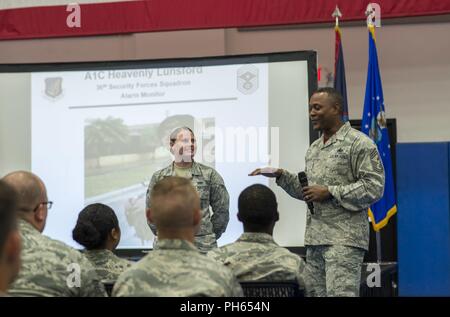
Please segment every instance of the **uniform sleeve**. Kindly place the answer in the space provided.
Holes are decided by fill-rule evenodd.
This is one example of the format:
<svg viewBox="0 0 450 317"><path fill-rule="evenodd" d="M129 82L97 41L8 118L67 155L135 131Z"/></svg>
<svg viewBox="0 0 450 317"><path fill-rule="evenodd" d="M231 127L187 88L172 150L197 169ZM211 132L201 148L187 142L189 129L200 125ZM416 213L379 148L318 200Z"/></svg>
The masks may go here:
<svg viewBox="0 0 450 317"><path fill-rule="evenodd" d="M151 206L151 198L150 196L152 189L156 183L157 182L155 173L153 174L147 190L146 197L146 210L150 208ZM157 234L156 225L152 224L153 223L148 223L149 226L151 230L156 237Z"/></svg>
<svg viewBox="0 0 450 317"><path fill-rule="evenodd" d="M131 278L129 274L125 273L121 275L120 275L118 279L114 285L112 292L112 297L124 297L137 296L137 290L136 279Z"/></svg>
<svg viewBox="0 0 450 317"><path fill-rule="evenodd" d="M207 253L207 257L221 264L221 265L225 265L225 264L227 261L228 254L225 248L219 247L221 248L215 248L210 251Z"/></svg>
<svg viewBox="0 0 450 317"><path fill-rule="evenodd" d="M216 248L212 250L207 252L207 257L218 262L221 262L220 259L218 252L215 252L220 249L218 248Z"/></svg>
<svg viewBox="0 0 450 317"><path fill-rule="evenodd" d="M328 186L328 190L341 206L348 210L355 211L366 209L382 197L384 190L384 184L385 180L384 169L376 145L371 142L363 140L356 140L351 153L351 167L357 181L347 185Z"/></svg>
<svg viewBox="0 0 450 317"><path fill-rule="evenodd" d="M276 179L276 182L278 186L282 187L284 191L290 195L292 197L303 201L303 197L301 188L300 183L298 179L298 176L285 170L283 170L281 176Z"/></svg>
<svg viewBox="0 0 450 317"><path fill-rule="evenodd" d="M213 171L211 177L210 204L212 208L213 214L211 218L211 221L216 238L219 239L222 234L226 230L229 220L229 195L222 178L216 171Z"/></svg>

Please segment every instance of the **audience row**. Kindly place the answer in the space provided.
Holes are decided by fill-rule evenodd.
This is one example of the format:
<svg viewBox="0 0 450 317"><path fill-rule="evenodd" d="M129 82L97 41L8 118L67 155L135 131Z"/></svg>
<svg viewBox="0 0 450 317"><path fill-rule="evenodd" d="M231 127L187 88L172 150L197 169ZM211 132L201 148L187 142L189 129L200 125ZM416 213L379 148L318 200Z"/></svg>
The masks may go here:
<svg viewBox="0 0 450 317"><path fill-rule="evenodd" d="M151 192L152 206L146 212L148 222L156 226L159 243L156 248L136 263L118 257L114 253L121 236L119 222L115 213L110 207L99 203L86 206L79 214L76 225L72 233L73 239L85 248L81 252L59 241L50 238L42 234L52 202L48 200L45 184L38 176L26 171L18 171L6 175L0 182L0 296L107 296L103 283L114 282L113 296L201 296L234 297L244 295L239 282L258 281L279 281L294 280L304 288L303 272L305 263L299 256L276 244L273 238L274 227L279 218L276 196L267 186L256 184L245 189L240 195L238 201L238 218L243 224L244 232L236 242L211 250L205 256L194 246L194 237L201 224L200 196L189 179L178 177L166 177L155 184Z"/></svg>

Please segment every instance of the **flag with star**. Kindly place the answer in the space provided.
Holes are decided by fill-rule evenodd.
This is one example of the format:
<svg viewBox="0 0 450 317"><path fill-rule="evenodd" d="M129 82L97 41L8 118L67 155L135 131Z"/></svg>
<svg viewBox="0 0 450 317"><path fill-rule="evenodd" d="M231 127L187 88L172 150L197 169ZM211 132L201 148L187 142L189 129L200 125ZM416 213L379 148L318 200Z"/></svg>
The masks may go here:
<svg viewBox="0 0 450 317"><path fill-rule="evenodd" d="M374 230L377 231L384 227L397 210L390 149L388 132L386 119L382 86L379 68L378 61L375 37L375 30L373 25L369 25L369 58L364 107L362 122L362 132L366 133L376 144L384 166L385 174L385 185L383 197L369 208L369 214Z"/></svg>

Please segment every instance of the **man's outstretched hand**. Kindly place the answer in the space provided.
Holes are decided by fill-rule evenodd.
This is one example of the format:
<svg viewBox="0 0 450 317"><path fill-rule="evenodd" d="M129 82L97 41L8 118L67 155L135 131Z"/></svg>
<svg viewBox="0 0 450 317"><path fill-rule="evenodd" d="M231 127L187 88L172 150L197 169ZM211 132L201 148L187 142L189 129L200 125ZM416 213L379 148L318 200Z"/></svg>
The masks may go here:
<svg viewBox="0 0 450 317"><path fill-rule="evenodd" d="M249 176L255 176L260 175L268 177L277 177L281 176L282 172L282 169L275 168L269 167L265 167L263 168L258 168L249 174Z"/></svg>

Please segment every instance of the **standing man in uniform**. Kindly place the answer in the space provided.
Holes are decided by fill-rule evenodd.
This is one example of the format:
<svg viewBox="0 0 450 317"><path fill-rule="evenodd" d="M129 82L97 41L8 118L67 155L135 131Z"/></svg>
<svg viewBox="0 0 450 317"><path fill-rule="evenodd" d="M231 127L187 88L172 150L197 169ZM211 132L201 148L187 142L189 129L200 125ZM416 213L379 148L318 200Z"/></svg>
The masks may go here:
<svg viewBox="0 0 450 317"><path fill-rule="evenodd" d="M314 204L314 214L308 211L305 237L306 255L305 280L308 296L359 296L359 291L362 262L369 243L369 228L367 210L369 206L379 200L383 194L385 177L384 170L377 148L371 139L342 121L343 102L340 94L334 88L323 88L316 91L310 99L309 112L313 128L322 132L321 137L312 144L306 154L306 172L310 185L302 189L297 176L280 168L271 176L276 177L276 181L290 196ZM249 175L261 175L261 170L257 169Z"/></svg>
<svg viewBox="0 0 450 317"><path fill-rule="evenodd" d="M194 157L196 150L196 140L193 131L187 127L181 127L174 130L170 136L170 147L175 159L170 165L154 173L152 177L147 191L146 208L148 211L152 206L151 196L150 194L154 185L163 178L171 176L176 176L189 179L199 193L201 204L201 225L195 237L195 245L202 253L206 253L217 246L217 241L225 230L229 220L229 196L223 180L217 171L212 168L194 161ZM150 227L153 233L157 236L157 230L155 224L149 223ZM157 249L156 236L154 246ZM211 215L210 205L212 210Z"/></svg>

